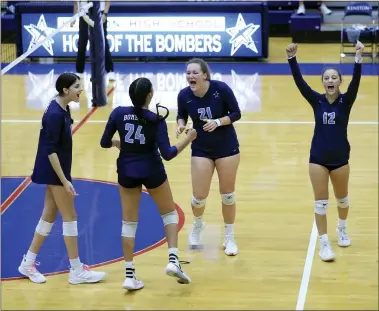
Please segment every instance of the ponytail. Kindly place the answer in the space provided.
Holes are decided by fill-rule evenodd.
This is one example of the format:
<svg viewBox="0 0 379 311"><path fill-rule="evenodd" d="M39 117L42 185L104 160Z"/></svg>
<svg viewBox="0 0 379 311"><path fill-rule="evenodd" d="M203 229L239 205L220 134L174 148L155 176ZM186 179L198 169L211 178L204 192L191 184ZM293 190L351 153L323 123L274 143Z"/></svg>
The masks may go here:
<svg viewBox="0 0 379 311"><path fill-rule="evenodd" d="M132 82L129 88L129 95L131 99L133 105L135 109L135 113L137 117L140 124L143 125L150 123L151 124L158 124L159 121L164 120L168 117L169 111L166 107L162 106L158 103L156 106L157 118L153 119L144 118L143 111L142 107L146 104L146 99L149 93L152 92L152 84L150 80L146 78L138 78ZM159 113L159 108L163 108L167 112L165 116L161 116Z"/></svg>

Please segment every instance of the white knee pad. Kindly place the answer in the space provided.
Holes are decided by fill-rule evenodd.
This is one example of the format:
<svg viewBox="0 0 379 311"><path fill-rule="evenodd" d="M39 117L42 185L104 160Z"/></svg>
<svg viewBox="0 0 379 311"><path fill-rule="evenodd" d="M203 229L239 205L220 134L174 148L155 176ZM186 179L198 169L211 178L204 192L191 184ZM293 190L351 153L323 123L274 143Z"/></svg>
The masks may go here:
<svg viewBox="0 0 379 311"><path fill-rule="evenodd" d="M129 238L135 238L137 227L137 222L122 221L122 237Z"/></svg>
<svg viewBox="0 0 379 311"><path fill-rule="evenodd" d="M198 199L193 196L192 195L192 199L191 203L194 208L201 208L205 206L206 202L206 198L202 199Z"/></svg>
<svg viewBox="0 0 379 311"><path fill-rule="evenodd" d="M315 213L319 215L326 215L327 211L327 210L329 207L329 205L328 200L319 200L315 201Z"/></svg>
<svg viewBox="0 0 379 311"><path fill-rule="evenodd" d="M166 214L162 215L162 218L164 226L168 225L169 224L178 224L178 220L179 220L178 214L176 210L173 211Z"/></svg>
<svg viewBox="0 0 379 311"><path fill-rule="evenodd" d="M66 236L78 236L78 234L77 221L72 221L70 222L63 222L63 235Z"/></svg>
<svg viewBox="0 0 379 311"><path fill-rule="evenodd" d="M350 203L349 200L348 196L344 197L346 198L342 198L340 199L336 198L338 206L338 207L343 208L348 208Z"/></svg>
<svg viewBox="0 0 379 311"><path fill-rule="evenodd" d="M223 194L221 195L222 199L222 203L226 205L231 205L235 204L236 200L236 196L234 191L233 193Z"/></svg>
<svg viewBox="0 0 379 311"><path fill-rule="evenodd" d="M40 219L36 227L35 231L39 234L43 236L48 236L50 233L54 223L50 223L45 221L42 219Z"/></svg>

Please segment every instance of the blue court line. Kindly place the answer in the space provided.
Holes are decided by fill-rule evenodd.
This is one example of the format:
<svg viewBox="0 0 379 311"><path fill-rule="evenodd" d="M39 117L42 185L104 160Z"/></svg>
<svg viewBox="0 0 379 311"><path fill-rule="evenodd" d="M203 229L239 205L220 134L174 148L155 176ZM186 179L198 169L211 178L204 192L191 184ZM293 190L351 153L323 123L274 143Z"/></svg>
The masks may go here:
<svg viewBox="0 0 379 311"><path fill-rule="evenodd" d="M212 72L216 72L223 74L230 74L233 69L237 73L267 75L292 75L288 63L260 63L256 62L244 63L214 63L210 62L209 65ZM115 63L115 72L122 74L141 74L143 75L148 73L152 74L161 73L185 73L185 63ZM7 74L15 74L24 75L30 72L34 74L47 74L53 69L59 72L75 72L75 64L71 63L62 63L58 64L19 64L10 70ZM343 75L352 75L354 64L324 63L301 63L299 59L300 68L303 75L320 75L325 68L333 67L339 69ZM362 66L362 75L375 76L379 76L379 68L378 64L370 64L364 63ZM86 72L91 72L88 65Z"/></svg>

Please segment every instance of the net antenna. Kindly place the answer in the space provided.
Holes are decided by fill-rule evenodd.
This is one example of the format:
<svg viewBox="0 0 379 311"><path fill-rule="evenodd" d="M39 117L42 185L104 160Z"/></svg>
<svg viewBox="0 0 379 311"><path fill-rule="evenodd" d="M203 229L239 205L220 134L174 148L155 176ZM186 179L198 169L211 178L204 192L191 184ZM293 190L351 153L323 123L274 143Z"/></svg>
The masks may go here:
<svg viewBox="0 0 379 311"><path fill-rule="evenodd" d="M26 52L25 53L21 55L1 70L1 75L5 74L15 66L21 62L32 53L38 49L46 40L48 40L54 36L58 33L64 28L72 22L88 13L88 10L93 6L93 2L89 2L79 8L78 12L69 19L58 28L56 29L52 32L48 34L47 34L45 38L37 43Z"/></svg>

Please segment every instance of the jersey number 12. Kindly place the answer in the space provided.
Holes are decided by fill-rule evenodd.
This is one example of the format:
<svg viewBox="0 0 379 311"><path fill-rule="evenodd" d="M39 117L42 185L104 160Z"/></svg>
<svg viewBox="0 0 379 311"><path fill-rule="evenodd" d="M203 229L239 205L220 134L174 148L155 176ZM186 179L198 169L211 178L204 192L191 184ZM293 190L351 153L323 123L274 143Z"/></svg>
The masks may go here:
<svg viewBox="0 0 379 311"><path fill-rule="evenodd" d="M335 124L335 112L331 112L331 113L324 112L323 115L323 124Z"/></svg>
<svg viewBox="0 0 379 311"><path fill-rule="evenodd" d="M142 126L140 125L138 125L135 131L135 125L131 123L126 123L125 126L126 135L125 136L125 142L128 143L132 144L136 141L134 140L139 140L140 145L141 144L145 144L145 137L143 133L142 132ZM134 138L132 138L132 137L134 133Z"/></svg>

